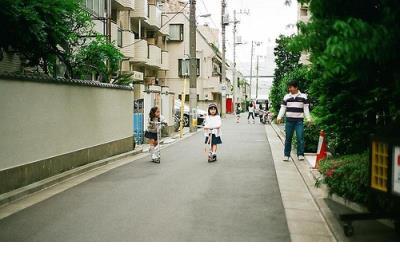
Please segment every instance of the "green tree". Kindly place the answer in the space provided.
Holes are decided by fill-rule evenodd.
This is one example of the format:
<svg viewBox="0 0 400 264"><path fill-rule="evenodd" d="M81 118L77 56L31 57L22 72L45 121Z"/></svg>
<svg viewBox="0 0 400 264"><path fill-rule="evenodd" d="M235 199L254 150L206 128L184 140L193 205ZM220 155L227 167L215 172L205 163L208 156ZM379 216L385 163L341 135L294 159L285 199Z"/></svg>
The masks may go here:
<svg viewBox="0 0 400 264"><path fill-rule="evenodd" d="M19 53L24 61L26 66L35 66L39 65L45 73L49 73L49 67L54 64L57 59L66 65L69 73L73 72L72 71L71 59L73 51L77 46L81 45L84 40L83 36L92 34L92 22L89 13L82 9L81 4L82 0L37 0L33 1L25 0L2 0L2 7L0 10L0 22L2 26L0 28L0 51L6 51L10 49Z"/></svg>
<svg viewBox="0 0 400 264"><path fill-rule="evenodd" d="M111 43L108 43L104 36L98 36L93 40L81 47L78 51L74 56L73 68L74 76L83 79L91 78L92 76L96 76L97 81L107 82L111 82L112 77L117 74L120 67L120 62L123 56L117 47ZM118 80L122 80L121 76Z"/></svg>
<svg viewBox="0 0 400 264"><path fill-rule="evenodd" d="M290 40L294 37L290 37L281 35L276 40L276 45L274 52L276 67L274 71L274 76L273 85L276 86L278 85L285 74L291 71L299 66L299 61L301 53L298 51L293 51L289 49Z"/></svg>
<svg viewBox="0 0 400 264"><path fill-rule="evenodd" d="M369 134L374 133L381 133L385 130L394 131L400 127L400 63L400 54L398 50L400 43L400 2L396 0L376 0L354 1L332 0L300 0L304 3L308 3L312 15L310 23L299 25L301 33L289 45L291 50L304 50L310 52L312 82L310 86L310 93L317 99L318 104L314 112L318 117L317 121L330 135L335 144L336 151L342 153L359 153L367 149Z"/></svg>
<svg viewBox="0 0 400 264"><path fill-rule="evenodd" d="M299 66L286 74L283 77L278 85L273 87L270 94L270 98L271 104L275 112L279 111L283 98L288 92L288 83L293 80L296 80L298 83L300 91L304 93L308 93L309 89L308 88L310 84L310 74L309 70L307 66ZM315 105L315 101L311 100L311 106Z"/></svg>
<svg viewBox="0 0 400 264"><path fill-rule="evenodd" d="M276 113L279 111L280 105L284 95L287 93L287 87L282 87L287 85L287 80L282 82L283 78L294 70L300 67L299 61L301 52L297 50L293 51L289 49L290 40L293 38L281 35L276 41L276 46L274 50L275 60L276 67L274 71L274 76L273 83L269 97L272 106L272 110Z"/></svg>

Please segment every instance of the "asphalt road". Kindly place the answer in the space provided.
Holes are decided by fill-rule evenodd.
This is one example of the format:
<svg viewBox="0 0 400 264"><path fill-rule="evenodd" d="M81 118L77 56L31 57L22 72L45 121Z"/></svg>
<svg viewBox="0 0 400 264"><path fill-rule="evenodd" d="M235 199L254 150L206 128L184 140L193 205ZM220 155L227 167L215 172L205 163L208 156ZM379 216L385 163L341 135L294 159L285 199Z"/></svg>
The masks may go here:
<svg viewBox="0 0 400 264"><path fill-rule="evenodd" d="M162 164L153 164L146 158L138 160L110 171L8 217L0 221L0 241L290 241L289 234L270 149L263 126L259 124L250 125L244 120L237 125L232 118L223 121L222 145L218 154L218 163L207 164L202 132L162 150Z"/></svg>

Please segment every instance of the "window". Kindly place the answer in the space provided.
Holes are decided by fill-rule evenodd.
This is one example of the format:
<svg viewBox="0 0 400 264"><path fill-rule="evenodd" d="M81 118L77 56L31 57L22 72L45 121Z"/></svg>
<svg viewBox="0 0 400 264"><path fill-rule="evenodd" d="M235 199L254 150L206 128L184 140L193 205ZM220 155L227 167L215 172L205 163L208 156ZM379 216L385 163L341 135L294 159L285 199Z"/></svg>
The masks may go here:
<svg viewBox="0 0 400 264"><path fill-rule="evenodd" d="M184 33L183 28L184 30L184 25L182 24L172 24L170 25L169 26L169 40L172 41L183 41L184 39Z"/></svg>
<svg viewBox="0 0 400 264"><path fill-rule="evenodd" d="M96 15L100 17L102 17L104 16L105 6L105 0L86 0L86 8L93 12Z"/></svg>
<svg viewBox="0 0 400 264"><path fill-rule="evenodd" d="M181 77L185 76L189 76L190 68L190 60L188 59L182 60L184 59L179 59L178 62L178 75ZM200 76L200 59L197 59L197 76Z"/></svg>

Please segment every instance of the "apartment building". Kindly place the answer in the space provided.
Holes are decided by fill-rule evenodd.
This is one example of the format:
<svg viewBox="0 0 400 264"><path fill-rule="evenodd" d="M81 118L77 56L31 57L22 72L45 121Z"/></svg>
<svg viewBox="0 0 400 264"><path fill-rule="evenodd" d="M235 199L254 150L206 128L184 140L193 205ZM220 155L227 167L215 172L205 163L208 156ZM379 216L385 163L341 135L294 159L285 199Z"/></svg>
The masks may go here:
<svg viewBox="0 0 400 264"><path fill-rule="evenodd" d="M197 73L197 88L198 108L203 109L207 109L208 104L215 103L221 108L222 99L220 87L221 83L221 73L222 61L220 52L218 50L218 31L207 26L200 26L197 28L196 43ZM190 48L189 44L189 33L190 27L189 18L185 12L174 12L167 9L166 14L168 18L169 35L168 40L168 46L170 58L169 65L169 71L166 72L166 83L170 90L177 94L181 94L183 90L184 84L185 73L188 73ZM189 81L187 81L185 102L188 102L189 94Z"/></svg>
<svg viewBox="0 0 400 264"><path fill-rule="evenodd" d="M86 8L94 14L95 30L102 34L107 34L107 20L105 19L107 11L107 3L111 1L111 40L115 42L124 56L121 66L122 72L133 74L134 84L134 93L135 105L140 107L134 110L139 113L144 113L144 128L147 124L147 114L152 106L159 106L169 125L172 126L174 121L173 116L174 95L169 89L166 83L166 73L169 69L169 56L167 46L167 37L169 33L168 25L166 25L167 17L163 12L165 0L86 0Z"/></svg>

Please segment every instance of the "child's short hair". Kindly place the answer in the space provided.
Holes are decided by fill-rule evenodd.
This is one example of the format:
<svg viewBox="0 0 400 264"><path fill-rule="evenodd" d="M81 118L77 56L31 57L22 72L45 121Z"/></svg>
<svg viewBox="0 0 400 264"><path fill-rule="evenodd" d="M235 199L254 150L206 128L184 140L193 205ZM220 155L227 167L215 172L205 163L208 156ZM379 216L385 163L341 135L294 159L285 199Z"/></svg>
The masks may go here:
<svg viewBox="0 0 400 264"><path fill-rule="evenodd" d="M211 115L210 110L213 108L217 109L216 110L216 115L218 115L219 114L217 105L215 104L210 104L208 108L208 115Z"/></svg>

